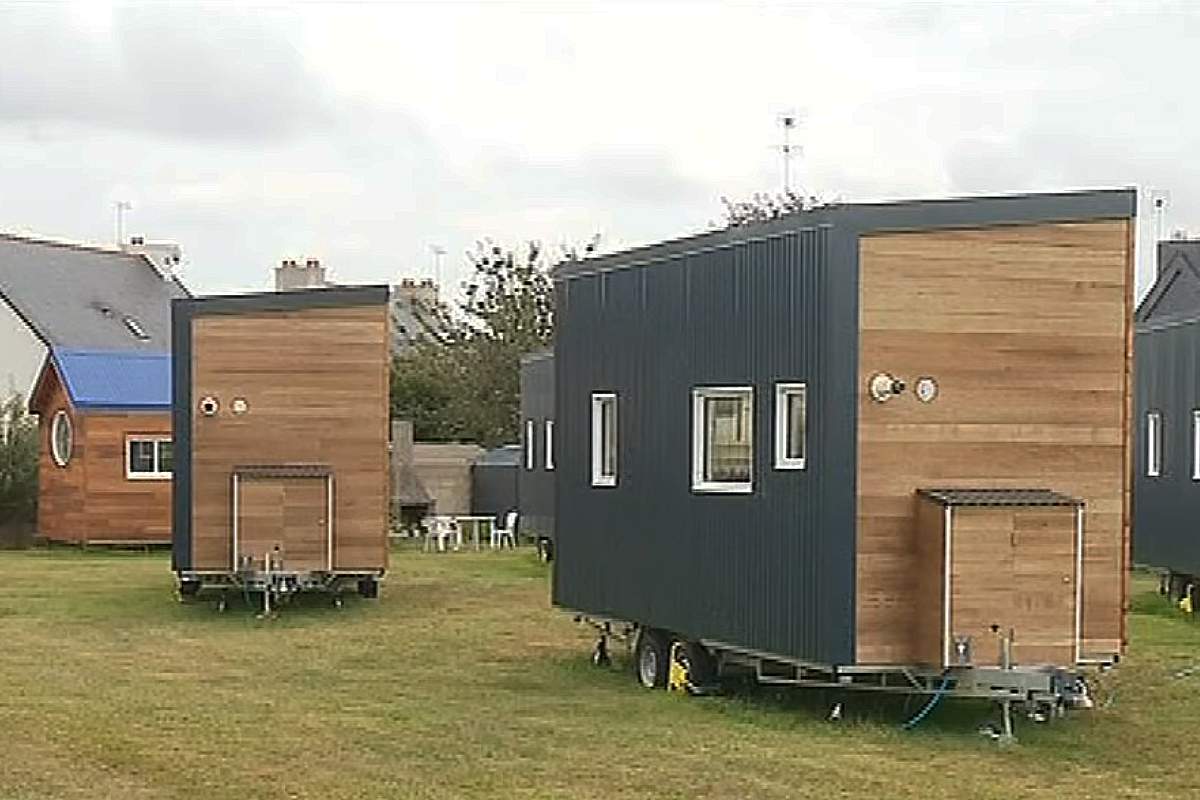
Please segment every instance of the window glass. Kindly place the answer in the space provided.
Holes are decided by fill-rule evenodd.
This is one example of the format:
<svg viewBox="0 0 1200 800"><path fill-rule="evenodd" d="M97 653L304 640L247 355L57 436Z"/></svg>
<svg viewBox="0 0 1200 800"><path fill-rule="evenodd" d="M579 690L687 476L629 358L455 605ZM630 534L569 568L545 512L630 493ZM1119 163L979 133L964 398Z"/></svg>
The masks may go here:
<svg viewBox="0 0 1200 800"><path fill-rule="evenodd" d="M806 385L802 383L778 383L776 387L775 440L775 466L779 469L801 469L805 467L807 426L806 417Z"/></svg>
<svg viewBox="0 0 1200 800"><path fill-rule="evenodd" d="M617 399L616 394L604 393L592 394L592 484L598 486L615 486L617 477L617 438L618 434Z"/></svg>
<svg viewBox="0 0 1200 800"><path fill-rule="evenodd" d="M158 442L158 472L163 473L173 473L173 441L162 440Z"/></svg>
<svg viewBox="0 0 1200 800"><path fill-rule="evenodd" d="M1146 435L1147 453L1146 474L1150 477L1157 477L1161 475L1162 459L1162 427L1161 416L1159 412L1148 412L1146 420Z"/></svg>
<svg viewBox="0 0 1200 800"><path fill-rule="evenodd" d="M545 420L544 424L545 436L545 470L554 470L554 420Z"/></svg>
<svg viewBox="0 0 1200 800"><path fill-rule="evenodd" d="M525 427L525 466L527 470L533 470L536 465L535 440L535 422L531 419L527 419Z"/></svg>
<svg viewBox="0 0 1200 800"><path fill-rule="evenodd" d="M752 478L753 450L753 394L750 388L738 389L695 389L693 408L693 487L702 490L749 491Z"/></svg>
<svg viewBox="0 0 1200 800"><path fill-rule="evenodd" d="M152 441L133 440L129 442L128 454L129 462L128 468L130 473L155 473L155 455L156 443Z"/></svg>
<svg viewBox="0 0 1200 800"><path fill-rule="evenodd" d="M51 432L51 454L56 464L61 467L65 467L70 462L73 446L73 430L69 415L64 411L58 411L54 417Z"/></svg>

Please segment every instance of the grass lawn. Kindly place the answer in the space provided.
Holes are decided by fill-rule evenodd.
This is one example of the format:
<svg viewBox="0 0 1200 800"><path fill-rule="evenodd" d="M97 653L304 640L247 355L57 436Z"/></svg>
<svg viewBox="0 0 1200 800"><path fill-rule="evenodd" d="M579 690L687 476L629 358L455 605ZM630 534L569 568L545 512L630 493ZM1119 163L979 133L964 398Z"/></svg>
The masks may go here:
<svg viewBox="0 0 1200 800"><path fill-rule="evenodd" d="M638 689L623 660L607 671L589 666L591 635L548 604L548 572L530 553L397 554L381 600L290 607L274 621L260 621L237 605L221 616L208 604L178 605L166 555L58 551L0 552L0 798L212 798L565 797L761 797L986 798L1195 797L1200 786L1200 668L1200 626L1182 619L1154 594L1150 579L1138 580L1130 657L1104 681L1099 698L1106 707L1048 726L1018 725L1019 744L1001 749L973 732L991 713L985 704L948 703L913 733L898 730L906 712L901 703L858 694L848 698L852 721L825 723L828 698L808 692L750 692L718 698L686 698Z"/></svg>

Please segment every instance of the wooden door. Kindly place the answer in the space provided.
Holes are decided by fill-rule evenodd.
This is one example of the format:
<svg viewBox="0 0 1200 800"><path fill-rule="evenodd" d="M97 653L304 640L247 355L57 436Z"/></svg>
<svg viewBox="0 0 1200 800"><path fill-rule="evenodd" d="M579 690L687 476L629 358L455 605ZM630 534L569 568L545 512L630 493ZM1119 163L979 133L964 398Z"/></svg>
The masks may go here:
<svg viewBox="0 0 1200 800"><path fill-rule="evenodd" d="M1013 632L1013 663L1074 665L1076 633L1076 510L1071 507L962 507L954 509L951 528L950 661L954 663L954 640L960 637L970 637L971 662L977 666L998 665L1002 662L1001 635Z"/></svg>
<svg viewBox="0 0 1200 800"><path fill-rule="evenodd" d="M244 479L239 482L238 498L237 555L249 556L255 568L263 568L266 556L279 548L283 569L287 571L312 571L328 569L329 524L328 519L328 479L321 477L302 477Z"/></svg>

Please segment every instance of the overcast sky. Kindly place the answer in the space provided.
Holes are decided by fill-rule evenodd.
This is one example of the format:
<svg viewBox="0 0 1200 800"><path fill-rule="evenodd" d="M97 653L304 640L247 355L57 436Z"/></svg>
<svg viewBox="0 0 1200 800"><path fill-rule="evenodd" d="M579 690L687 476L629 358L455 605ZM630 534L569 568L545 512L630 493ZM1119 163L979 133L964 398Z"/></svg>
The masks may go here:
<svg viewBox="0 0 1200 800"><path fill-rule="evenodd" d="M181 242L188 259L186 280L196 292L267 288L271 267L284 257L318 256L346 283L433 275L432 245L446 248L445 278L462 278L465 251L476 239L577 241L599 231L607 249L694 232L720 216L720 198L780 188L778 113L800 110L803 153L794 166L800 185L825 197L858 200L1126 185L1170 193L1166 227L1200 229L1200 119L1195 49L1200 39L1200 13L1183 4L1050 4L627 5L608 3L428 4L183 5L0 4L0 229L103 242L114 241L114 201L129 200L127 231Z"/></svg>

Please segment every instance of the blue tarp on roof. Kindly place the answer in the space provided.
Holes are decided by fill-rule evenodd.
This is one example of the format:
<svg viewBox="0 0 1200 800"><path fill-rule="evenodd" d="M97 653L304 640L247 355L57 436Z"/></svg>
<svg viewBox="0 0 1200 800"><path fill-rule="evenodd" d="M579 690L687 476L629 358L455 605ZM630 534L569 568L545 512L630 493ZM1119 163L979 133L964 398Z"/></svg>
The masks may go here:
<svg viewBox="0 0 1200 800"><path fill-rule="evenodd" d="M73 405L78 408L137 409L168 409L171 404L171 355L166 353L53 349L52 357Z"/></svg>

